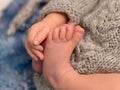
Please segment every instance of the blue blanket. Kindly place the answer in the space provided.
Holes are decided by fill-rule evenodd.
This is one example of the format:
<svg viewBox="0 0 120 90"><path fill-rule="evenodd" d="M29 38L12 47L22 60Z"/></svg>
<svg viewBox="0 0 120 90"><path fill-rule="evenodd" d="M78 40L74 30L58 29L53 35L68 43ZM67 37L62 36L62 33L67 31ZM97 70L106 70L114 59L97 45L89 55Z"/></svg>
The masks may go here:
<svg viewBox="0 0 120 90"><path fill-rule="evenodd" d="M35 90L35 86L33 82L33 73L34 73L32 69L31 63L31 59L27 53L24 47L24 42L28 28L37 20L39 11L43 5L43 4L40 5L33 15L35 17L32 17L28 20L27 20L16 34L12 36L6 36L6 32L11 21L21 8L27 1L28 0L13 0L13 1L3 13L4 13L3 17L0 20L0 90Z"/></svg>

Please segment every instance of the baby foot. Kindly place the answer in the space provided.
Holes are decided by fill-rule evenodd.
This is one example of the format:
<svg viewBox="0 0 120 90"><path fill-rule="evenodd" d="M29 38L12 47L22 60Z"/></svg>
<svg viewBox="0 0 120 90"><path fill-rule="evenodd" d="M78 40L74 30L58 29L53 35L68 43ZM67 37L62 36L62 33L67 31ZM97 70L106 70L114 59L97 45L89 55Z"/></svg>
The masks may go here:
<svg viewBox="0 0 120 90"><path fill-rule="evenodd" d="M44 55L43 71L44 73L48 73L53 71L57 68L55 67L62 67L63 65L63 68L66 63L69 63L72 52L83 36L84 34L84 30L79 26L74 26L74 24L66 24L62 26L57 28L54 30L49 34L47 39L46 42L45 50Z"/></svg>

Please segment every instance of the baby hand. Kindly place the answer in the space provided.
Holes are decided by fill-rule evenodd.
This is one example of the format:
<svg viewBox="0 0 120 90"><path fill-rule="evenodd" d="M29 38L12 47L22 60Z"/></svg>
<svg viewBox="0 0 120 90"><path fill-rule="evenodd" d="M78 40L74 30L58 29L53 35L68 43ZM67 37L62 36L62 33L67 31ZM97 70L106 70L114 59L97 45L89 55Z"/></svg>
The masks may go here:
<svg viewBox="0 0 120 90"><path fill-rule="evenodd" d="M32 58L33 59L37 61L39 60L43 60L44 56L43 55L44 42L48 34L52 28L52 27L45 22L44 21L40 21L42 22L39 22L33 25L28 31L28 35L25 42L25 47L28 53Z"/></svg>
<svg viewBox="0 0 120 90"><path fill-rule="evenodd" d="M43 55L42 53L43 51L42 42L44 42L47 37L47 36L51 30L52 30L56 27L66 22L67 20L66 14L65 16L63 13L51 13L49 14L41 21L35 24L29 29L27 38L25 44L26 49L28 53L33 59L37 61L38 59L42 60L43 59Z"/></svg>

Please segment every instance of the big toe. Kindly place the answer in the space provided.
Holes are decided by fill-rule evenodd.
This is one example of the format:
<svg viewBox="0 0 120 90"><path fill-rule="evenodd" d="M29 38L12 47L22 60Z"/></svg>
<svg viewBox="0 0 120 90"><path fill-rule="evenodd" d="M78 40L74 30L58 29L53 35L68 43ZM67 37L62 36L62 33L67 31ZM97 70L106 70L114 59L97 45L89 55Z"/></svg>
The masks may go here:
<svg viewBox="0 0 120 90"><path fill-rule="evenodd" d="M82 38L84 34L84 29L79 26L76 26L74 29L73 38L72 36L72 41L76 46Z"/></svg>

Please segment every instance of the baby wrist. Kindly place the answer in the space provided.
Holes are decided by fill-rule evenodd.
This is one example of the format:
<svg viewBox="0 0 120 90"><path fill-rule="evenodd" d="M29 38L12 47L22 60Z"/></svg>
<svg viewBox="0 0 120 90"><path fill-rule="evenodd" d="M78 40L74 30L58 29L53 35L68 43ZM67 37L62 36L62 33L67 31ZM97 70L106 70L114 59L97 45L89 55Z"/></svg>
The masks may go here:
<svg viewBox="0 0 120 90"><path fill-rule="evenodd" d="M41 21L45 21L45 22L53 27L56 27L63 24L67 23L68 20L67 15L66 15L63 13L58 13L54 12L49 14Z"/></svg>

